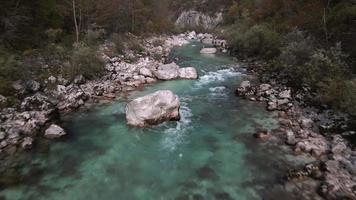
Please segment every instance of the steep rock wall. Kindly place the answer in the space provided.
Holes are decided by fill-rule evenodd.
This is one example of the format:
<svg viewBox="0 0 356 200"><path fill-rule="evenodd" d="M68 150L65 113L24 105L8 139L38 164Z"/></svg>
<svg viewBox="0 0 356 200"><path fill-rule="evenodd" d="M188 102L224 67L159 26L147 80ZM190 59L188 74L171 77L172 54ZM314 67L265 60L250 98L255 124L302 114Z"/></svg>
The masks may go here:
<svg viewBox="0 0 356 200"><path fill-rule="evenodd" d="M219 25L223 20L223 16L222 12L215 13L215 15L208 15L198 11L192 10L188 10L190 11L185 11L181 13L181 14L178 18L175 23L176 26L180 28L203 28L209 30L213 29Z"/></svg>

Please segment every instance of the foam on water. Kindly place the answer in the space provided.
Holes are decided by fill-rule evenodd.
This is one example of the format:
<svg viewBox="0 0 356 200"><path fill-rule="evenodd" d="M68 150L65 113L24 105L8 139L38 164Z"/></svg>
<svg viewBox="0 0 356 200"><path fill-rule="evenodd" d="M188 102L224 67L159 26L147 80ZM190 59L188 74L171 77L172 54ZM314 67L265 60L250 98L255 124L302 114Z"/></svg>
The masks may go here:
<svg viewBox="0 0 356 200"><path fill-rule="evenodd" d="M226 69L222 69L214 72L208 72L204 75L200 77L198 82L196 84L197 87L200 88L211 83L217 83L222 82L228 79L228 78L235 77L241 74L240 72L236 72L234 68L230 68Z"/></svg>
<svg viewBox="0 0 356 200"><path fill-rule="evenodd" d="M184 139L188 130L193 128L191 124L192 120L191 119L193 115L191 111L186 102L181 102L180 114L181 118L180 121L176 122L176 126L165 130L164 133L165 134L161 141L162 147L162 148L167 150L174 151L176 148L176 146L184 142Z"/></svg>

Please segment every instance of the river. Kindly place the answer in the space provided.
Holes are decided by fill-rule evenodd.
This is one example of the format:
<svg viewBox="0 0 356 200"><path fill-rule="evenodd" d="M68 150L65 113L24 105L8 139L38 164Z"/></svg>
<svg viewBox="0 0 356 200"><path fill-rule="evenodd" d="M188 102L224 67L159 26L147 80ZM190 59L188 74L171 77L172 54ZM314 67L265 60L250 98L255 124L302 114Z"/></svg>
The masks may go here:
<svg viewBox="0 0 356 200"><path fill-rule="evenodd" d="M192 66L198 69L200 76L198 80L182 80L163 82L148 86L144 90L131 92L127 97L109 104L97 106L89 110L72 114L64 118L63 126L68 130L69 136L63 140L44 144L33 152L26 154L27 159L16 172L20 178L18 183L2 188L0 195L7 200L25 199L50 200L129 200L209 199L225 199L248 200L261 199L268 189L281 178L278 174L281 168L275 162L276 154L271 150L263 148L264 144L251 137L257 128L271 129L278 128L276 118L261 105L235 97L234 90L245 76L243 69L228 56L220 55L200 55L199 50L203 46L195 41L188 45L174 49L170 57L180 59L176 62L182 67ZM179 96L181 103L181 120L177 122L168 122L151 128L139 129L127 127L125 119L125 107L128 101L161 89L169 89Z"/></svg>

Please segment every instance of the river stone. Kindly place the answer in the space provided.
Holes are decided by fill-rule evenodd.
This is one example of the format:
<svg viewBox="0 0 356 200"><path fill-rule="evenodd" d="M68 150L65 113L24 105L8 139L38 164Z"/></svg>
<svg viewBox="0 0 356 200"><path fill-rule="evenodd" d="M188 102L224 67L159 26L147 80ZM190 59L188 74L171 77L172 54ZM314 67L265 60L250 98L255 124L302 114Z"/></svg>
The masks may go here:
<svg viewBox="0 0 356 200"><path fill-rule="evenodd" d="M279 98L286 99L291 99L291 90L285 90L279 93Z"/></svg>
<svg viewBox="0 0 356 200"><path fill-rule="evenodd" d="M27 90L29 90L31 92L35 92L39 91L41 86L39 82L32 80L30 80L25 83L25 84L27 88Z"/></svg>
<svg viewBox="0 0 356 200"><path fill-rule="evenodd" d="M84 76L82 75L77 75L74 79L74 83L78 85L84 84L86 81Z"/></svg>
<svg viewBox="0 0 356 200"><path fill-rule="evenodd" d="M172 92L168 90L164 90L162 91L158 91L152 94L142 97L136 99L132 101L127 105L126 112L126 117L128 125L139 127L144 127L161 123L165 121L174 120L180 120L179 108L180 110L180 104L178 96Z"/></svg>
<svg viewBox="0 0 356 200"><path fill-rule="evenodd" d="M213 44L213 38L212 37L208 37L201 40L203 41L200 41L204 44Z"/></svg>
<svg viewBox="0 0 356 200"><path fill-rule="evenodd" d="M173 63L163 65L159 66L158 70L154 72L154 74L158 79L163 80L170 80L177 79L179 75L179 68L180 68L177 64L173 62Z"/></svg>
<svg viewBox="0 0 356 200"><path fill-rule="evenodd" d="M33 144L33 138L29 137L25 137L23 140L23 142L21 144L21 148L24 149L28 149L32 148Z"/></svg>
<svg viewBox="0 0 356 200"><path fill-rule="evenodd" d="M302 118L300 119L300 123L302 127L303 128L312 128L314 123L313 120L306 118Z"/></svg>
<svg viewBox="0 0 356 200"><path fill-rule="evenodd" d="M45 137L48 139L54 139L59 138L67 134L64 130L64 129L59 126L55 124L52 124L45 132Z"/></svg>
<svg viewBox="0 0 356 200"><path fill-rule="evenodd" d="M271 89L273 87L269 84L261 84L259 87L259 92L264 92Z"/></svg>
<svg viewBox="0 0 356 200"><path fill-rule="evenodd" d="M152 79L153 75L150 69L144 67L139 70L139 74L142 75L146 77L151 77Z"/></svg>
<svg viewBox="0 0 356 200"><path fill-rule="evenodd" d="M179 69L179 77L183 79L196 79L198 78L198 74L196 69L192 67L186 67L188 68L183 68Z"/></svg>
<svg viewBox="0 0 356 200"><path fill-rule="evenodd" d="M238 95L243 96L250 90L251 86L251 85L250 81L242 81L237 90L236 91Z"/></svg>
<svg viewBox="0 0 356 200"><path fill-rule="evenodd" d="M218 51L217 50L216 48L205 48L201 49L200 53L203 54L214 54Z"/></svg>

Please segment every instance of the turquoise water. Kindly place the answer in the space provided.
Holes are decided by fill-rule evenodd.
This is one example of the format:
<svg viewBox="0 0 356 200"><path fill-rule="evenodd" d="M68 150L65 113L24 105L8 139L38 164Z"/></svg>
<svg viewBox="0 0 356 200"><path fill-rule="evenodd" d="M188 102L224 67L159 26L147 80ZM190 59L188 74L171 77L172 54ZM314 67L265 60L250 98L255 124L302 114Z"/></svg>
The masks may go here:
<svg viewBox="0 0 356 200"><path fill-rule="evenodd" d="M244 76L243 70L227 56L217 55L199 55L201 44L192 43L186 46L177 48L172 52L172 58L179 58L178 64L183 67L192 66L199 70L200 78L194 81L184 80L164 82L147 87L142 91L132 92L126 99L106 105L98 106L89 111L77 113L67 117L63 124L70 135L62 141L54 142L44 142L36 151L25 155L28 160L22 160L22 167L15 170L20 180L15 184L1 188L0 197L9 200L21 199L80 200L111 200L122 199L127 200L146 199L150 200L183 199L228 199L247 200L260 199L264 189L276 178L267 164L271 160L261 148L253 147L261 145L251 137L256 128L272 129L277 127L277 122L263 107L236 97L233 91ZM161 89L170 89L179 96L182 106L181 111L182 119L178 122L168 122L161 125L145 129L128 128L125 121L125 104L132 99Z"/></svg>

